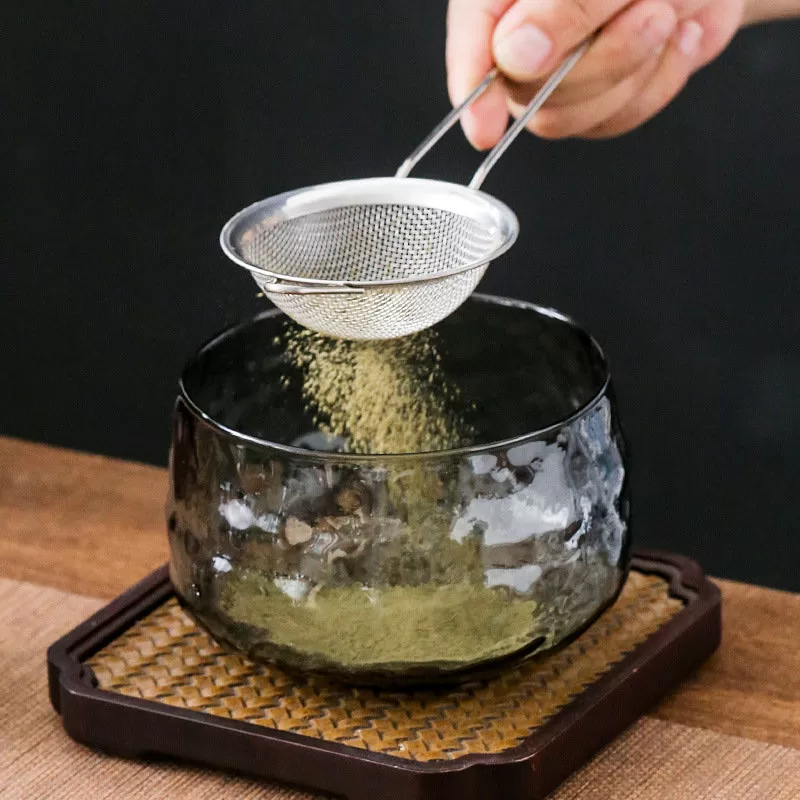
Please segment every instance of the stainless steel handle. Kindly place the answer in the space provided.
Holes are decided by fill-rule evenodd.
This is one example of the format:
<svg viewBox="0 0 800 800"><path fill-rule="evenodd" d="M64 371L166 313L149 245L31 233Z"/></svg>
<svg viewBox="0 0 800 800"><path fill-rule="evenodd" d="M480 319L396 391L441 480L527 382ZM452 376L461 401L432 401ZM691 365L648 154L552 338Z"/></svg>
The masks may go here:
<svg viewBox="0 0 800 800"><path fill-rule="evenodd" d="M594 40L594 36L586 40L573 51L549 77L531 101L521 116L515 120L475 172L469 184L469 188L478 190L490 171L511 144L566 76L586 52Z"/></svg>
<svg viewBox="0 0 800 800"><path fill-rule="evenodd" d="M475 172L469 184L470 188L479 189L489 172L506 150L548 98L588 49L596 37L596 33L576 48L549 77L526 108L525 112L512 124ZM444 118L405 160L395 174L396 178L406 178L417 164L450 129L460 118L468 107L484 93L500 74L498 68L493 68L463 102L449 112Z"/></svg>
<svg viewBox="0 0 800 800"><path fill-rule="evenodd" d="M494 67L461 104L451 110L446 116L406 159L395 173L395 177L402 178L407 177L413 168L452 127L460 118L465 110L489 88L500 72Z"/></svg>
<svg viewBox="0 0 800 800"><path fill-rule="evenodd" d="M364 293L364 288L348 286L344 284L340 285L310 284L297 284L276 281L276 282L260 284L265 294L302 295L318 295L341 294L355 295Z"/></svg>

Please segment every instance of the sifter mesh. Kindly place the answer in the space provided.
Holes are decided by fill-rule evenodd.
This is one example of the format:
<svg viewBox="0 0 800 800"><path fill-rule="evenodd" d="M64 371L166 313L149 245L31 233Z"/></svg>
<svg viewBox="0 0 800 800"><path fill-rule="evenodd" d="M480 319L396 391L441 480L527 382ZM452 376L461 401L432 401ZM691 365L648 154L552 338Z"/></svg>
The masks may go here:
<svg viewBox="0 0 800 800"><path fill-rule="evenodd" d="M479 282L491 259L508 249L516 238L519 224L510 208L478 190L486 175L594 41L594 34L578 46L544 82L521 115L513 122L481 164L467 187L444 182L407 178L410 171L500 75L494 67L480 84L436 126L399 168L394 178L339 182L283 194L246 208L226 224L220 237L223 250L234 261L247 268L273 302L302 325L334 337L353 339L384 339L402 336L430 327L460 306Z"/></svg>
<svg viewBox="0 0 800 800"><path fill-rule="evenodd" d="M519 226L511 210L492 197L466 187L435 181L381 178L314 187L263 201L238 214L222 232L223 247L233 259L248 269L267 296L285 313L304 326L333 337L349 339L388 339L406 335L434 325L461 305L477 286L491 259L512 245Z"/></svg>
<svg viewBox="0 0 800 800"><path fill-rule="evenodd" d="M317 295L313 296L269 294L269 284L259 284L261 288L282 311L303 326L336 338L358 340L395 338L412 334L435 324L456 310L472 293L486 270L485 265L468 271L432 282L407 284L370 289L359 295Z"/></svg>
<svg viewBox="0 0 800 800"><path fill-rule="evenodd" d="M241 247L247 261L257 267L295 278L349 282L380 281L425 277L483 260L491 255L497 244L496 235L474 219L445 209L397 204L381 204L334 208L285 220L261 230Z"/></svg>

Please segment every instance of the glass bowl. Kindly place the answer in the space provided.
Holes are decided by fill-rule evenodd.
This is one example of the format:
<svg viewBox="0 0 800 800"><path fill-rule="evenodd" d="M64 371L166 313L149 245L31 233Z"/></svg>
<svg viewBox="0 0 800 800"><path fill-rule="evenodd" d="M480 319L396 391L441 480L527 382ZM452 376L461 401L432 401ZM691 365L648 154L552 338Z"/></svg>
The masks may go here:
<svg viewBox="0 0 800 800"><path fill-rule="evenodd" d="M562 314L521 302L476 295L433 330L437 367L458 390L458 404L471 432L468 446L411 454L347 453L347 442L324 433L304 403L301 383L283 345L289 321L277 311L269 311L227 330L204 346L185 369L175 407L170 455L170 494L167 508L172 580L183 605L219 642L255 660L272 662L287 670L330 675L350 683L393 686L469 680L560 645L582 632L617 597L627 574L630 548L626 456L605 356L591 336Z"/></svg>

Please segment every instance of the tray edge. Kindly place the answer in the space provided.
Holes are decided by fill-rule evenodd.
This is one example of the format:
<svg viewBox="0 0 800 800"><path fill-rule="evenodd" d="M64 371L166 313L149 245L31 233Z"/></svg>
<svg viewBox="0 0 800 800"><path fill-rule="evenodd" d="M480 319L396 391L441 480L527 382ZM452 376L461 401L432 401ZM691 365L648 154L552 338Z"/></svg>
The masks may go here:
<svg viewBox="0 0 800 800"><path fill-rule="evenodd" d="M256 729L250 724L118 695L97 688L92 670L80 662L173 594L167 566L160 567L48 648L48 673L51 701L70 736L83 743L114 754L131 757L158 754L324 791L337 793L355 800L370 798L437 798L441 800L494 797L497 784L502 781L505 800L541 799L674 688L718 647L721 633L721 603L719 589L705 577L699 565L689 558L656 550L635 549L631 568L670 577L670 594L686 601L685 608L627 655L583 693L518 746L498 754L466 756L455 761L418 763L286 732ZM124 708L126 729L144 731L151 746L126 746L107 731L121 728L119 714ZM207 746L208 730L225 731L225 748ZM665 682L662 670L668 662L672 672ZM154 712L161 717L161 726L151 725ZM678 640L678 661L672 646ZM587 717L600 723L586 724ZM298 785L297 775L307 778Z"/></svg>

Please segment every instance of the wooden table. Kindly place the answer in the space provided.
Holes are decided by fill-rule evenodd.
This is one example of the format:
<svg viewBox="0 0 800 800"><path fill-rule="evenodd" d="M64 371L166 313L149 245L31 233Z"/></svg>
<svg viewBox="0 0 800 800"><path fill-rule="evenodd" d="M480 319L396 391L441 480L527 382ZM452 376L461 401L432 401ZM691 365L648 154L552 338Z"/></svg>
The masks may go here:
<svg viewBox="0 0 800 800"><path fill-rule="evenodd" d="M0 437L0 576L88 596L110 598L168 559L163 514L168 479L162 469ZM721 649L698 673L653 712L656 718L754 740L800 749L800 595L719 580L723 595L724 633Z"/></svg>

